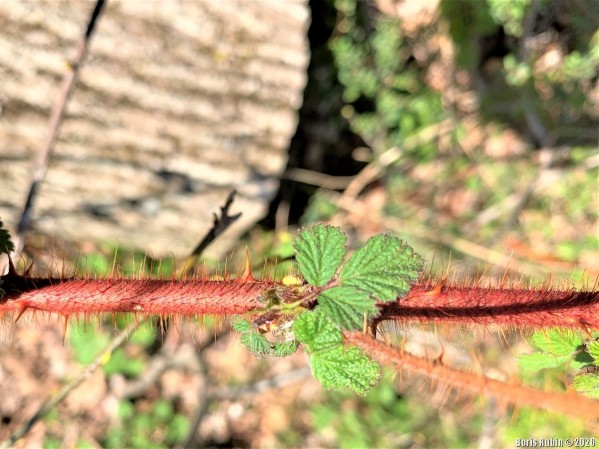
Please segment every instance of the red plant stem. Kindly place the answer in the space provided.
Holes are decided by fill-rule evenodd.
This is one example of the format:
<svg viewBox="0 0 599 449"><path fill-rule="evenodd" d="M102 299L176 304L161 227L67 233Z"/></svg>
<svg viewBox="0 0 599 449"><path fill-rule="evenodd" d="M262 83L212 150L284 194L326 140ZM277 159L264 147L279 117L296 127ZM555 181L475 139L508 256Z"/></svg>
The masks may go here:
<svg viewBox="0 0 599 449"><path fill-rule="evenodd" d="M64 315L121 312L133 312L164 315L173 314L191 315L198 314L211 314L224 315L245 313L261 306L260 297L268 290L279 284L268 281L256 281L249 274L237 280L219 281L191 280L69 279L33 278L17 275L14 269L0 278L5 295L0 300L0 315L16 311L19 316L26 310L31 309ZM599 292L548 288L528 289L447 286L426 282L415 285L407 296L392 303L380 303L380 313L373 323L374 327L383 321L419 321L428 323L447 322L489 325L493 324L522 327L549 327L556 326L599 330Z"/></svg>
<svg viewBox="0 0 599 449"><path fill-rule="evenodd" d="M466 287L425 284L416 284L407 296L391 303L380 304L380 314L374 321L374 326L383 321L417 321L429 323L438 323L449 322L465 324L501 325L523 327L551 327L555 326L588 329L599 329L599 291L579 291L572 289L532 288L491 288L475 286Z"/></svg>
<svg viewBox="0 0 599 449"><path fill-rule="evenodd" d="M579 416L585 419L599 419L599 401L589 399L572 392L563 394L538 390L518 384L505 382L490 378L483 375L454 369L444 365L439 361L434 361L414 356L398 349L386 345L365 334L357 332L346 332L345 337L350 344L358 346L367 354L375 360L384 365L392 364L423 374L432 379L454 387L495 397L502 401L520 405L526 405L561 413Z"/></svg>
<svg viewBox="0 0 599 449"><path fill-rule="evenodd" d="M0 301L0 315L15 311L19 316L26 310L36 310L68 316L72 314L89 314L123 312L166 315L177 314L184 315L207 314L222 315L241 314L261 306L259 297L276 284L268 281L240 280L214 281L182 280L76 279L30 278L11 273L0 278L3 282L0 287L5 292Z"/></svg>

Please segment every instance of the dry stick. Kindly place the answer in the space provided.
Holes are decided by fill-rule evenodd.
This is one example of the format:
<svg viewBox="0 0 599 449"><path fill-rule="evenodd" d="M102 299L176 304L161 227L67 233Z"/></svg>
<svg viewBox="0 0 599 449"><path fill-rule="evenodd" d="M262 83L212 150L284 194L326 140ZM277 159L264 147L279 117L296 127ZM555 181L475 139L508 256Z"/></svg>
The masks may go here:
<svg viewBox="0 0 599 449"><path fill-rule="evenodd" d="M242 213L238 213L234 215L229 215L229 209L233 202L236 194L236 190L232 190L228 196L226 202L221 208L220 217L215 214L213 221L213 226L204 238L186 259L179 274L185 276L191 273L197 259L208 246L233 223L240 217ZM200 384L199 391L198 390L199 404L193 416L193 419L182 447L191 447L195 441L195 437L196 431L208 410L209 400L207 397L207 381ZM215 343L226 333L221 331L215 338L202 345L196 352L196 355L201 374L206 378L208 376L203 355L205 350ZM167 323L166 332L171 328Z"/></svg>
<svg viewBox="0 0 599 449"><path fill-rule="evenodd" d="M241 216L241 212L234 215L229 215L229 210L235 198L236 190L232 190L221 208L220 216L214 214L213 226L188 257L178 275L186 276L192 271L197 259L209 245L219 237L233 223ZM140 394L150 385L165 371L175 365L170 360L162 360L151 368L144 378L129 385L122 397L129 397ZM190 447L194 440L196 431L208 409L209 400L206 396L207 392L206 381L200 384L198 395L199 399L199 404L183 447ZM204 352L226 334L223 330L212 339L207 341L197 348L196 354L201 376L208 377L203 356ZM168 317L162 324L163 338L170 329Z"/></svg>
<svg viewBox="0 0 599 449"><path fill-rule="evenodd" d="M95 26L105 4L105 0L98 0L92 13L85 32L78 45L76 55L73 63L69 65L70 69L65 76L56 102L54 103L48 125L48 133L38 153L34 168L29 192L23 208L14 238L15 250L12 254L13 260L23 248L24 235L31 225L33 205L40 185L45 177L56 139L65 114L68 101L75 89L77 83L79 72L86 57ZM6 267L2 266L0 273L6 273Z"/></svg>
<svg viewBox="0 0 599 449"><path fill-rule="evenodd" d="M345 190L343 196L349 199L355 199L366 186L380 177L388 167L400 160L403 154L414 149L420 144L432 141L436 137L442 136L452 131L453 125L451 120L447 119L443 121L429 126L422 129L416 133L407 137L403 143L401 148L392 147L381 154L360 171L357 175L355 175Z"/></svg>
<svg viewBox="0 0 599 449"><path fill-rule="evenodd" d="M599 402L587 398L571 392L563 394L559 393L545 392L521 385L504 382L466 371L455 370L444 365L438 361L432 361L415 356L384 344L365 334L354 332L346 332L345 336L348 342L359 347L375 360L382 364L394 364L414 372L421 373L434 380L473 392L495 397L500 400L514 404L531 406L563 414L575 415L589 420L599 418Z"/></svg>
<svg viewBox="0 0 599 449"><path fill-rule="evenodd" d="M97 368L108 360L111 354L125 342L138 326L139 323L133 322L123 331L97 356L93 362L89 365L73 380L61 388L57 393L44 403L34 415L6 440L0 444L0 449L7 449L13 446L17 441L25 436L33 426L37 422L42 419L60 403L76 388L84 381L91 376Z"/></svg>
<svg viewBox="0 0 599 449"><path fill-rule="evenodd" d="M355 176L336 176L310 170L299 168L288 168L281 177L283 179L333 190L344 189L354 180Z"/></svg>

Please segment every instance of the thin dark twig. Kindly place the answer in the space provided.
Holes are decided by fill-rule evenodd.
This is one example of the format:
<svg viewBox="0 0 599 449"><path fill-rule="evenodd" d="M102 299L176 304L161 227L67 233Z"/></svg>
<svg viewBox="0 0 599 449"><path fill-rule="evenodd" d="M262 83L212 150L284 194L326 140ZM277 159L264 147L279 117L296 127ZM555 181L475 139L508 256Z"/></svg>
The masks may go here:
<svg viewBox="0 0 599 449"><path fill-rule="evenodd" d="M16 253L23 249L24 233L30 228L33 204L40 186L47 172L49 161L52 155L54 144L64 117L68 101L75 89L79 73L87 54L92 35L105 3L105 0L97 0L84 34L79 42L75 58L63 80L57 100L54 104L51 113L48 126L48 133L38 153L32 176L29 192L21 214L14 240L16 249L11 256L16 257ZM4 442L0 444L0 448L9 448L18 440L27 434L33 425L42 418L59 403L75 388L94 372L101 363L103 356L119 347L138 325L131 325L113 340L107 349L75 379L64 386L60 391L41 406L37 413L33 416ZM4 272L8 265L0 267L0 271Z"/></svg>
<svg viewBox="0 0 599 449"><path fill-rule="evenodd" d="M52 109L48 127L48 133L37 156L29 192L16 230L17 250L22 250L22 242L24 233L29 229L31 222L33 205L38 189L46 174L49 161L52 155L55 141L58 135L65 113L68 101L76 87L80 71L88 51L95 26L105 4L105 0L97 0L95 7L91 15L86 30L79 43L74 61L70 66L70 70L65 76L56 101Z"/></svg>
<svg viewBox="0 0 599 449"><path fill-rule="evenodd" d="M53 148L66 108L67 103L75 88L79 72L85 58L94 29L105 4L105 0L97 0L95 7L90 17L86 30L79 43L75 59L64 79L56 102L53 107L48 126L49 132L40 149L33 172L29 192L17 228L16 235L14 239L15 250L12 254L16 259L16 253L23 249L24 234L31 224L31 212L38 189L46 174ZM113 340L107 349L75 379L67 384L56 394L43 404L37 412L4 442L0 443L0 449L9 448L26 435L32 427L68 395L74 389L92 374L102 362L104 355L111 353L124 342L138 325L131 325ZM4 273L8 266L8 257L6 261L0 261L0 272Z"/></svg>
<svg viewBox="0 0 599 449"><path fill-rule="evenodd" d="M214 214L213 223L213 227L196 247L192 252L191 257L197 257L221 234L243 214L241 212L234 215L229 215L229 209L234 200L235 196L237 192L234 188L229 194L224 205L220 208L221 212L220 217Z"/></svg>
<svg viewBox="0 0 599 449"><path fill-rule="evenodd" d="M220 208L221 210L220 217L215 213L213 217L213 225L206 235L198 244L189 256L185 260L181 269L178 274L182 277L191 273L198 258L209 245L228 229L228 227L236 221L242 214L241 212L234 215L229 215L229 209L233 202L237 192L234 188L229 194L224 205Z"/></svg>

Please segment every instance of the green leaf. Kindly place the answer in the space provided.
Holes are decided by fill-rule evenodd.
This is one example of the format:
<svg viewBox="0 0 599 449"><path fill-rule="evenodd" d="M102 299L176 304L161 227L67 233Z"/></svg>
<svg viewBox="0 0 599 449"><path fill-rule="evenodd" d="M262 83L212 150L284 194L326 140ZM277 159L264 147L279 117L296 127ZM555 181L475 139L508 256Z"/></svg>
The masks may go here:
<svg viewBox="0 0 599 449"><path fill-rule="evenodd" d="M271 351L271 345L269 341L262 335L256 332L248 332L241 335L241 341L244 346L248 349L248 351L258 357L260 357L269 354Z"/></svg>
<svg viewBox="0 0 599 449"><path fill-rule="evenodd" d="M296 340L291 340L293 341L279 343L275 343L273 349L272 355L278 357L285 357L291 355L295 353L298 347L299 342Z"/></svg>
<svg viewBox="0 0 599 449"><path fill-rule="evenodd" d="M593 359L595 365L599 366L599 341L594 340L596 341L592 341L586 345L587 351Z"/></svg>
<svg viewBox="0 0 599 449"><path fill-rule="evenodd" d="M573 382L573 388L578 392L590 398L595 399L599 399L599 375L592 373L586 373L574 377Z"/></svg>
<svg viewBox="0 0 599 449"><path fill-rule="evenodd" d="M562 356L571 354L577 350L582 343L580 336L572 330L566 329L551 328L547 330L535 332L532 337L532 341L538 348L547 353L557 356Z"/></svg>
<svg viewBox="0 0 599 449"><path fill-rule="evenodd" d="M4 229L2 221L0 219L0 254L6 253L10 254L15 248L8 231Z"/></svg>
<svg viewBox="0 0 599 449"><path fill-rule="evenodd" d="M576 354L570 363L570 367L574 370L581 370L588 367L592 367L594 364L594 360L587 352L581 351L576 353Z"/></svg>
<svg viewBox="0 0 599 449"><path fill-rule="evenodd" d="M309 284L316 286L323 286L332 278L341 264L346 252L346 237L340 229L335 227L322 225L316 225L309 229L301 231L294 244L296 255L300 270L302 274Z"/></svg>
<svg viewBox="0 0 599 449"><path fill-rule="evenodd" d="M248 321L242 318L238 317L234 317L231 322L232 328L236 331L241 333L250 332L254 330L252 324Z"/></svg>
<svg viewBox="0 0 599 449"><path fill-rule="evenodd" d="M364 314L371 316L377 313L375 301L371 298L367 292L350 287L336 287L324 290L318 297L319 309L335 323L346 329L358 329L362 328L364 320Z"/></svg>
<svg viewBox="0 0 599 449"><path fill-rule="evenodd" d="M423 266L423 260L412 248L397 238L387 235L379 235L369 239L366 244L352 255L341 271L339 280L339 284L343 286L352 286L364 290L378 299L384 301L391 301L406 294L410 290L411 286L418 278Z"/></svg>
<svg viewBox="0 0 599 449"><path fill-rule="evenodd" d="M518 364L522 369L532 371L538 371L543 369L556 367L572 359L569 355L561 356L557 356L545 353L534 353L527 355L522 355L518 360Z"/></svg>
<svg viewBox="0 0 599 449"><path fill-rule="evenodd" d="M310 352L320 352L341 345L343 338L340 329L329 319L321 312L317 311L311 311L300 314L296 319L293 325L293 333L298 340L307 347Z"/></svg>
<svg viewBox="0 0 599 449"><path fill-rule="evenodd" d="M377 383L380 377L380 369L379 365L367 357L359 348L355 347L343 348L341 345L328 350L315 353L310 356L310 363L313 375L318 380L322 383L325 388L334 389L340 389L349 388L359 394L363 395Z"/></svg>

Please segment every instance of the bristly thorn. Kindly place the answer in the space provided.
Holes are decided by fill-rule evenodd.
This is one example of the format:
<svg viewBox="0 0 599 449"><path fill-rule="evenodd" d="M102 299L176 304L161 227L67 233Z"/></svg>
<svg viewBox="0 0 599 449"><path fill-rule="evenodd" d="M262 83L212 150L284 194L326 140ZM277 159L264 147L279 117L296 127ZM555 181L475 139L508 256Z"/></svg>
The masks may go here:
<svg viewBox="0 0 599 449"><path fill-rule="evenodd" d="M253 277L251 269L251 265L248 247L246 245L245 253L244 270L242 275L237 280L238 282L243 283L252 282L256 282L256 279Z"/></svg>

